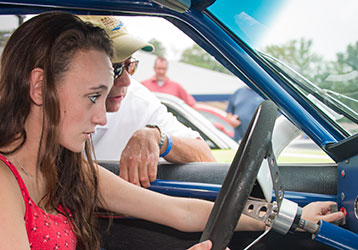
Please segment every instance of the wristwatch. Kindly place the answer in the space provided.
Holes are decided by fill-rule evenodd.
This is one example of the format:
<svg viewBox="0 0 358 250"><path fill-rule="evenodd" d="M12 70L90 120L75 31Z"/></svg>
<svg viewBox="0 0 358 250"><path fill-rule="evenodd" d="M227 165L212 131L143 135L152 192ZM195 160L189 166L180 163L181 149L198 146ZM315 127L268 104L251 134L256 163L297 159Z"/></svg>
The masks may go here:
<svg viewBox="0 0 358 250"><path fill-rule="evenodd" d="M158 143L160 149L161 149L165 141L166 134L158 125L154 124L148 124L144 127L153 128L157 128L159 130L160 134L160 140L159 145Z"/></svg>

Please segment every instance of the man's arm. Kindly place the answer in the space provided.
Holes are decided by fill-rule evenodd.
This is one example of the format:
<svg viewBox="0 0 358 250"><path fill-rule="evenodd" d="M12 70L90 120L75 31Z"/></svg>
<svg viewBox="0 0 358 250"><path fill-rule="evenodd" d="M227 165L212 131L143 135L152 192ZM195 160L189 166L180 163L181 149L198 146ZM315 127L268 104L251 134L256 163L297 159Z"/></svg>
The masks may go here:
<svg viewBox="0 0 358 250"><path fill-rule="evenodd" d="M125 119L127 123L135 117L141 117L144 119L139 119L140 122L130 122L131 129L134 127L138 128L129 139L121 155L120 164L120 176L126 180L138 185L142 184L145 188L150 186L150 182L156 179L159 156L167 149L168 141L166 137L160 153L159 145L160 143L160 132L158 128L152 127L144 127L148 124L155 124L172 138L172 148L168 154L164 157L167 161L178 163L185 163L195 161L216 161L211 152L209 147L200 137L199 133L181 124L166 108L155 95L142 85L132 78L130 88L131 94L126 96L127 100L120 109L129 108L132 113L117 118L120 119ZM118 129L128 129L128 123L127 126L119 126Z"/></svg>
<svg viewBox="0 0 358 250"><path fill-rule="evenodd" d="M159 149L160 135L159 129L146 127L136 131L130 139L122 153L120 163L120 176L124 179L134 184L146 187L150 187L150 182L155 181L157 173L157 166L160 154L163 154L168 148L169 142L167 136L161 149ZM188 138L171 136L172 144L171 148L168 154L164 157L167 161L175 163L202 162L209 162L216 161L210 150L209 146L200 138Z"/></svg>
<svg viewBox="0 0 358 250"><path fill-rule="evenodd" d="M209 146L200 138L193 138L175 137L171 137L172 141L172 147L168 154L164 158L168 161L174 163L202 162L212 162L216 161L210 150ZM168 146L168 139L166 138L165 142L162 148L160 153L163 154Z"/></svg>
<svg viewBox="0 0 358 250"><path fill-rule="evenodd" d="M196 103L196 101L193 96L186 91L183 86L178 83L176 83L178 87L179 97L180 98L185 101L185 103L194 108L194 107Z"/></svg>

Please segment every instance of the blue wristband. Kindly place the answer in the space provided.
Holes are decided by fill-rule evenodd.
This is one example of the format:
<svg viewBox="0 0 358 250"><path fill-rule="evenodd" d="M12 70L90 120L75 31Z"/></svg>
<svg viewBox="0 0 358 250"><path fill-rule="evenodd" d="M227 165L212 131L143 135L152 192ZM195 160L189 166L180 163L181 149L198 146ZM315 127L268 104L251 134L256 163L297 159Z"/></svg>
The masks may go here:
<svg viewBox="0 0 358 250"><path fill-rule="evenodd" d="M166 135L168 140L168 145L164 153L161 154L160 157L163 157L167 155L170 151L172 147L172 143L173 145L171 137L168 135Z"/></svg>

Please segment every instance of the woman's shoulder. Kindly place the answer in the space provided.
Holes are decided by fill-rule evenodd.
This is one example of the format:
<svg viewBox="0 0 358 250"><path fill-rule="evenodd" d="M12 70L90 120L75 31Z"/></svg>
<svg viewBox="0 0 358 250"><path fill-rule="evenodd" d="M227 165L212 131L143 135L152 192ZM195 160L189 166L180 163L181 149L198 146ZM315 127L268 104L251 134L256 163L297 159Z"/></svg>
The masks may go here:
<svg viewBox="0 0 358 250"><path fill-rule="evenodd" d="M0 206L0 208L5 209L7 208L5 207L19 206L24 207L24 201L22 196L20 187L14 174L6 163L0 160L0 194L2 206Z"/></svg>
<svg viewBox="0 0 358 250"><path fill-rule="evenodd" d="M28 241L26 235L26 230L24 221L25 211L25 203L22 196L20 188L18 184L15 176L10 169L8 165L4 162L0 160L0 215L1 227L7 230L0 230L0 239L2 243L5 239L8 246L16 244L16 246L28 246Z"/></svg>
<svg viewBox="0 0 358 250"><path fill-rule="evenodd" d="M0 160L0 186L3 182L15 181L15 185L17 183L16 180L16 178L14 174L11 170L8 164L6 163L2 160Z"/></svg>
<svg viewBox="0 0 358 250"><path fill-rule="evenodd" d="M4 191L4 189L5 187L5 190L10 189L17 189L20 191L19 185L17 181L17 178L14 173L10 168L8 164L7 164L2 160L0 160L0 192Z"/></svg>

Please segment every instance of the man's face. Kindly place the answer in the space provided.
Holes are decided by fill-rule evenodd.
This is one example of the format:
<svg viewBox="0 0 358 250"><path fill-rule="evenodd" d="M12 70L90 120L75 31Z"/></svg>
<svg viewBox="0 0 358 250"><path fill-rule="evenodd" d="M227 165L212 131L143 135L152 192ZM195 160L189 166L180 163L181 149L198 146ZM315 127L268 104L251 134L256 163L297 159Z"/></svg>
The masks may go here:
<svg viewBox="0 0 358 250"><path fill-rule="evenodd" d="M122 67L122 72L119 77L115 78L113 86L106 100L106 111L109 112L116 112L119 110L121 103L126 95L127 93L128 87L130 84L130 80L126 65L130 66L130 64L131 58L130 58L123 62L122 61L123 69Z"/></svg>
<svg viewBox="0 0 358 250"><path fill-rule="evenodd" d="M167 62L164 60L157 60L154 67L155 75L157 81L164 81L166 77L167 67Z"/></svg>

